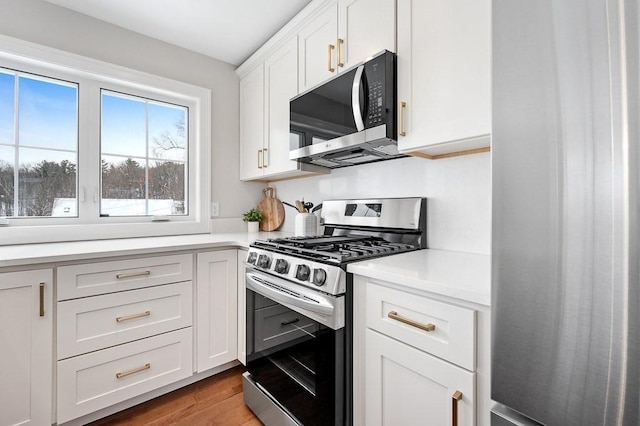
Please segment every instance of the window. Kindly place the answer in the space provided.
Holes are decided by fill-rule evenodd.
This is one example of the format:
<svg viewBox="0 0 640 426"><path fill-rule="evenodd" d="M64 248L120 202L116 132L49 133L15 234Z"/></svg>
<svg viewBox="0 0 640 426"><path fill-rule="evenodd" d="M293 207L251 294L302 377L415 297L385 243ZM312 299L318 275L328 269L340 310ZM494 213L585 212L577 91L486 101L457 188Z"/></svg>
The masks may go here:
<svg viewBox="0 0 640 426"><path fill-rule="evenodd" d="M77 85L0 68L0 215L14 218L64 216L60 200L67 200L76 206L77 180L78 112Z"/></svg>
<svg viewBox="0 0 640 426"><path fill-rule="evenodd" d="M0 36L0 216L8 218L9 226L0 226L0 244L7 244L201 233L209 231L210 165L210 90Z"/></svg>
<svg viewBox="0 0 640 426"><path fill-rule="evenodd" d="M187 139L184 124L189 120L186 107L110 92L103 89L101 107L101 165L102 169L101 192L101 216L172 215L184 215L188 213L188 204L185 200L188 171L187 162Z"/></svg>

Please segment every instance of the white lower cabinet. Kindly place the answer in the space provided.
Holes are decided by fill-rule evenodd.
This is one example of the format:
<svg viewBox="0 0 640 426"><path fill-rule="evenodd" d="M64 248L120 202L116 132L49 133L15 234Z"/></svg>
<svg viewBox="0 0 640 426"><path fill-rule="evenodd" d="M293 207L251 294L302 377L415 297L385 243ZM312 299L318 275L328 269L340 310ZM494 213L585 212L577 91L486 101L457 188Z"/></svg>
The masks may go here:
<svg viewBox="0 0 640 426"><path fill-rule="evenodd" d="M52 391L53 305L52 301L53 273L51 269L39 270L0 274L0 425L50 425L52 421Z"/></svg>
<svg viewBox="0 0 640 426"><path fill-rule="evenodd" d="M237 359L238 343L238 302L238 281L237 250L219 250L221 251L202 252L197 254L196 292L197 358L197 372L201 372Z"/></svg>
<svg viewBox="0 0 640 426"><path fill-rule="evenodd" d="M366 372L367 382L365 400L367 425L447 425L474 426L475 374L371 330L366 330Z"/></svg>
<svg viewBox="0 0 640 426"><path fill-rule="evenodd" d="M193 372L193 254L141 257L61 266L57 268L57 424L67 422L192 376Z"/></svg>
<svg viewBox="0 0 640 426"><path fill-rule="evenodd" d="M478 368L477 359L478 340L477 335L478 310L462 302L458 304L427 296L415 291L404 291L400 285L354 275L354 425L364 426L399 425L476 426L478 406L477 383L479 371L484 371L486 360L484 353L481 359L482 370ZM484 328L486 322L483 314L480 321Z"/></svg>
<svg viewBox="0 0 640 426"><path fill-rule="evenodd" d="M58 410L58 423L63 423L191 376L192 372L192 331L190 327L75 357L58 362L58 383L57 388Z"/></svg>

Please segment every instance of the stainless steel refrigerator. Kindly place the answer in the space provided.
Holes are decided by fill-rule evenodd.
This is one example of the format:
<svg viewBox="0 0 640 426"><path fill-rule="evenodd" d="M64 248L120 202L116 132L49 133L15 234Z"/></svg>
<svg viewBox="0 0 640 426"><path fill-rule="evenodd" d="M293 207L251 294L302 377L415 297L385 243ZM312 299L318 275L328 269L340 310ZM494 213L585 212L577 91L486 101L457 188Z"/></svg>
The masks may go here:
<svg viewBox="0 0 640 426"><path fill-rule="evenodd" d="M493 197L492 242L492 399L497 403L492 412L492 425L640 426L640 306L638 233L639 195L639 109L638 0L493 0L493 108L492 155Z"/></svg>

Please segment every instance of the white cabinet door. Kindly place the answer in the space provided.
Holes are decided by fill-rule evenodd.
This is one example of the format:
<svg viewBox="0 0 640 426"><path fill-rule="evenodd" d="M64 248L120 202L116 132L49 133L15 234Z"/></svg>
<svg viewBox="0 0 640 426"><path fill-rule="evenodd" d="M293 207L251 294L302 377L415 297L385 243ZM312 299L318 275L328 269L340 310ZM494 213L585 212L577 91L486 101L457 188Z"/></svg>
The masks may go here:
<svg viewBox="0 0 640 426"><path fill-rule="evenodd" d="M332 4L305 26L303 30L298 33L299 41L299 91L303 92L329 78L337 73L337 51L336 47L337 39L337 31L338 19L337 4Z"/></svg>
<svg viewBox="0 0 640 426"><path fill-rule="evenodd" d="M338 7L338 27L337 56L339 70L349 68L381 50L388 50L395 53L395 0L339 0Z"/></svg>
<svg viewBox="0 0 640 426"><path fill-rule="evenodd" d="M0 347L0 425L50 425L52 421L52 346L53 309L52 294L53 278L52 269L0 274Z"/></svg>
<svg viewBox="0 0 640 426"><path fill-rule="evenodd" d="M290 123L289 100L297 94L298 86L298 37L294 37L283 46L267 58L264 64L266 87L265 97L267 101L267 107L265 111L265 119L268 124L268 149L265 148L264 159L264 173L270 175L297 170L297 162L289 159L290 143Z"/></svg>
<svg viewBox="0 0 640 426"><path fill-rule="evenodd" d="M398 101L407 105L403 108L399 107L399 149L403 152L420 151L433 155L479 148L489 146L490 122L490 0L397 0Z"/></svg>
<svg viewBox="0 0 640 426"><path fill-rule="evenodd" d="M237 321L237 283L238 275L236 250L209 251L197 254L197 297L196 302L197 314L196 318L197 336L197 373L237 359L238 338Z"/></svg>
<svg viewBox="0 0 640 426"><path fill-rule="evenodd" d="M240 81L240 179L249 179L259 177L263 175L263 171L265 134L264 117L265 104L264 101L264 65L260 64Z"/></svg>
<svg viewBox="0 0 640 426"><path fill-rule="evenodd" d="M367 385L365 393L366 415L365 424L369 426L386 425L446 425L471 426L475 424L475 374L441 360L428 354L371 330L366 330L366 358L365 365ZM454 410L457 415L457 422L454 422ZM454 397L461 393L459 401Z"/></svg>

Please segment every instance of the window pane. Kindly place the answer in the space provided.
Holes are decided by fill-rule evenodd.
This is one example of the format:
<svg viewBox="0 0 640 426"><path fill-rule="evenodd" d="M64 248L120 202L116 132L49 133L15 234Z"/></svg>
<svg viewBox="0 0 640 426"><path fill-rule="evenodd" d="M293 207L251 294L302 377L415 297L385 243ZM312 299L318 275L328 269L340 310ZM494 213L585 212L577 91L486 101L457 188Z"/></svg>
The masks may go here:
<svg viewBox="0 0 640 426"><path fill-rule="evenodd" d="M15 77L12 75L0 72L0 144L14 144L14 110L15 102L14 97L15 87Z"/></svg>
<svg viewBox="0 0 640 426"><path fill-rule="evenodd" d="M102 156L102 188L101 215L116 216L125 216L146 215L146 191L145 176L146 160L108 156Z"/></svg>
<svg viewBox="0 0 640 426"><path fill-rule="evenodd" d="M76 172L75 153L69 153L49 150L21 148L19 152L19 183L18 216L51 216L58 217L77 216L76 181Z"/></svg>
<svg viewBox="0 0 640 426"><path fill-rule="evenodd" d="M149 129L150 157L167 160L173 160L186 161L187 159L185 128L187 109L183 107L179 107L149 103L148 107L149 119Z"/></svg>
<svg viewBox="0 0 640 426"><path fill-rule="evenodd" d="M102 92L101 147L102 153L136 157L146 157L146 124L145 101L127 98L106 92Z"/></svg>
<svg viewBox="0 0 640 426"><path fill-rule="evenodd" d="M50 148L77 151L77 88L72 86L20 76L19 81L19 144L24 146Z"/></svg>
<svg viewBox="0 0 640 426"><path fill-rule="evenodd" d="M185 207L185 164L176 162L151 161L149 169L149 187L150 211L152 206L151 202L162 203L157 205L158 208L169 205L171 209L170 212L149 211L151 215L172 214L186 214Z"/></svg>
<svg viewBox="0 0 640 426"><path fill-rule="evenodd" d="M185 131L188 111L187 107L103 91L102 96L103 107L102 116L102 190L101 214L110 216L163 215L188 215L186 206L187 181L188 136Z"/></svg>
<svg viewBox="0 0 640 426"><path fill-rule="evenodd" d="M0 216L13 216L14 210L14 148L0 146Z"/></svg>

